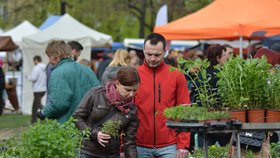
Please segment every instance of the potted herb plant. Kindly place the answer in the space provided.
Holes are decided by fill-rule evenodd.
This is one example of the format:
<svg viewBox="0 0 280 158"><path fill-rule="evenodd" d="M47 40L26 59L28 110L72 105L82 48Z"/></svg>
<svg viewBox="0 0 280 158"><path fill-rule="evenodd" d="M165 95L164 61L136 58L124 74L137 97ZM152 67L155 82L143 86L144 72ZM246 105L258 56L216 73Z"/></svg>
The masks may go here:
<svg viewBox="0 0 280 158"><path fill-rule="evenodd" d="M252 122L264 122L264 107L266 106L268 98L265 90L268 85L269 70L271 67L271 65L267 63L265 58L259 59L249 59L245 60L238 57L234 58L230 57L228 62L223 65L217 75L218 75L219 79L218 83L219 89L219 94L221 94L224 106L232 110L242 110L249 109L249 114L255 113L256 110L262 112L257 114L257 116L249 117L247 118L253 118ZM245 111L242 112L242 117L238 118L243 122L247 121L246 120Z"/></svg>
<svg viewBox="0 0 280 158"><path fill-rule="evenodd" d="M108 147L114 146L116 146L111 144L116 144L120 143L120 129L121 121L107 120L109 121L106 121L103 125L101 129L102 133L105 133L111 136L111 139L110 139L108 144L107 145L109 151L111 149Z"/></svg>
<svg viewBox="0 0 280 158"><path fill-rule="evenodd" d="M103 124L102 129L101 129L103 133L105 133L109 135L113 138L115 138L113 139L119 138L119 133L120 135L119 131L121 123L121 121L117 121L109 120L107 121Z"/></svg>
<svg viewBox="0 0 280 158"><path fill-rule="evenodd" d="M194 60L189 60L179 59L178 63L179 63L178 69L182 72L188 76L189 82L191 82L192 87L191 87L191 100L200 106L210 109L215 110L220 103L220 100L216 92L217 91L212 89L214 88L208 83L211 79L211 75L207 73L207 69L210 65L209 61L205 60L198 59ZM193 94L194 91L196 95L192 95Z"/></svg>
<svg viewBox="0 0 280 158"><path fill-rule="evenodd" d="M268 85L266 89L267 95L268 103L266 107L267 108L266 113L266 122L280 122L280 69L275 69L272 71L270 71L270 77L269 75Z"/></svg>
<svg viewBox="0 0 280 158"><path fill-rule="evenodd" d="M164 116L168 119L176 121L185 122L207 122L210 120L214 121L212 120L218 121L229 117L229 114L225 111L213 111L209 112L207 108L195 106L192 106L180 105L178 106L165 109L164 114Z"/></svg>

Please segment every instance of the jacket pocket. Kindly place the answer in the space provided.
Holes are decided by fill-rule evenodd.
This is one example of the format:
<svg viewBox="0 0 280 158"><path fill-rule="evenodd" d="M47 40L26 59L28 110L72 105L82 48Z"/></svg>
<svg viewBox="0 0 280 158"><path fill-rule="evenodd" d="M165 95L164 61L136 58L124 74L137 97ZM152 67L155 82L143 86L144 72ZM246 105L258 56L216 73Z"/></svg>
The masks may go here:
<svg viewBox="0 0 280 158"><path fill-rule="evenodd" d="M93 106L90 116L92 117L93 121L96 121L108 114L109 110L109 107L103 104L95 104L97 105Z"/></svg>

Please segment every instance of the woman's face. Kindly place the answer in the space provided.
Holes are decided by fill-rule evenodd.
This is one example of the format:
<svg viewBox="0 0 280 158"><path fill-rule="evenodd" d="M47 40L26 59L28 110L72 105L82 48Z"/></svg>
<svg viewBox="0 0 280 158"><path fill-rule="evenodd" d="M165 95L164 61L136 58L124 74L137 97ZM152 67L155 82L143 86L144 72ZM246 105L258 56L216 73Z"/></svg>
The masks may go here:
<svg viewBox="0 0 280 158"><path fill-rule="evenodd" d="M60 61L61 60L57 57L53 57L55 56L48 55L49 60L49 64L50 63L54 65L57 65Z"/></svg>
<svg viewBox="0 0 280 158"><path fill-rule="evenodd" d="M139 84L131 86L126 86L122 85L119 81L116 81L116 87L120 95L126 99L132 99L134 97L139 86Z"/></svg>
<svg viewBox="0 0 280 158"><path fill-rule="evenodd" d="M219 64L224 65L222 64L226 63L230 55L233 54L233 49L228 47L225 49L227 50L222 52L222 56L218 59Z"/></svg>

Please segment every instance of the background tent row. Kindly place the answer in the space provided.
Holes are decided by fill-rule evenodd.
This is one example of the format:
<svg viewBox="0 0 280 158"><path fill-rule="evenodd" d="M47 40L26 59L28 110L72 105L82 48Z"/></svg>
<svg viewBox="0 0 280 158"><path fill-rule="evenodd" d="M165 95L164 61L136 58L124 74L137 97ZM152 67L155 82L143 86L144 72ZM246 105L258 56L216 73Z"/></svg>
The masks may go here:
<svg viewBox="0 0 280 158"><path fill-rule="evenodd" d="M267 36L274 35L280 33L280 20L275 20L280 18L280 0L216 0L204 8L196 12L162 26L156 27L154 31L163 34L168 40L183 39L237 39L241 36L245 38L250 38L253 33L257 31L265 31Z"/></svg>
<svg viewBox="0 0 280 158"><path fill-rule="evenodd" d="M260 32L262 36L270 36L275 35L280 33L280 20L276 20L280 18L280 0L216 0L207 6L196 12L162 26L156 27L153 31L164 35L166 39L170 40L174 40L215 39L240 39L241 42L244 39L260 39L259 35L254 35L255 32Z"/></svg>
<svg viewBox="0 0 280 158"><path fill-rule="evenodd" d="M75 40L79 42L84 46L84 50L81 54L80 59L84 58L86 59L90 59L90 53L92 47L109 47L113 41L111 36L97 31L90 28L81 23L77 20L72 17L68 14L65 14L57 21L47 28L37 33L30 36L24 37L22 41L23 61L23 74L30 74L34 66L33 63L33 57L36 55L40 55L44 63L48 63L48 59L45 53L45 49L48 43L53 40L62 40L66 41ZM33 97L32 84L28 82L26 78L23 78L23 99L22 112L25 113L30 114L32 105Z"/></svg>
<svg viewBox="0 0 280 158"><path fill-rule="evenodd" d="M24 21L15 27L2 34L4 36L11 36L12 40L21 48L22 40L23 37L29 36L38 32L40 31L33 25L28 21L24 20L26 21Z"/></svg>

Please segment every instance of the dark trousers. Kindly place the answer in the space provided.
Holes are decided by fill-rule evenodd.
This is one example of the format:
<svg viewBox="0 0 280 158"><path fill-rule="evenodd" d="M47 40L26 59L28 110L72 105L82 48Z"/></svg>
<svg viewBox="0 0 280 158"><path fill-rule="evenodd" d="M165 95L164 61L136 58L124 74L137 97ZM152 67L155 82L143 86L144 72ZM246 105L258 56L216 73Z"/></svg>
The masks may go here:
<svg viewBox="0 0 280 158"><path fill-rule="evenodd" d="M92 156L85 153L81 152L79 158L101 158L101 157L98 157ZM102 157L102 158L116 158L120 158L120 154L115 154L117 155L107 156Z"/></svg>
<svg viewBox="0 0 280 158"><path fill-rule="evenodd" d="M5 102L3 98L3 90L1 90L0 93L0 114L1 116L4 110L5 104Z"/></svg>
<svg viewBox="0 0 280 158"><path fill-rule="evenodd" d="M32 109L32 118L31 122L32 124L36 122L37 118L37 113L38 109L42 109L43 105L42 107L41 100L43 96L44 96L45 92L34 92L34 99Z"/></svg>

